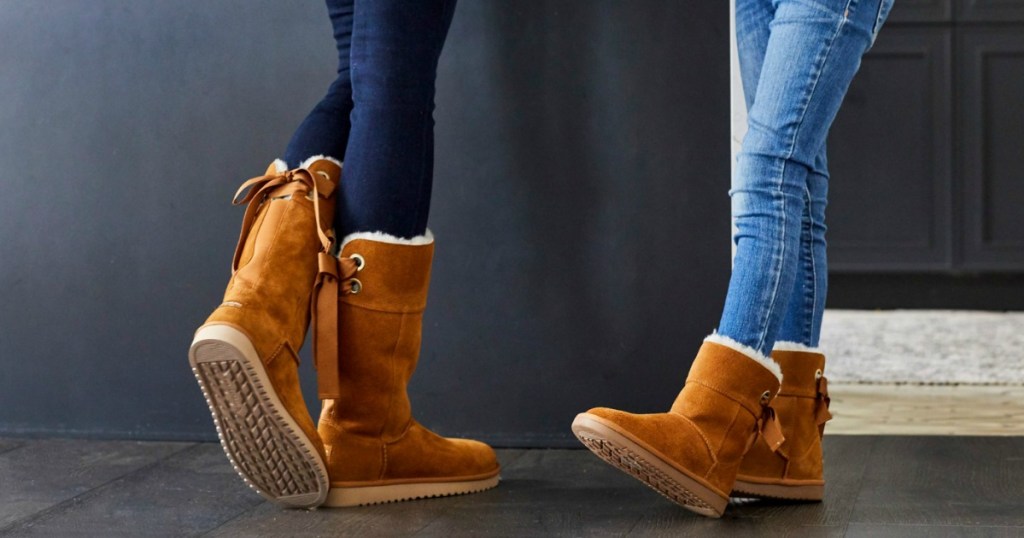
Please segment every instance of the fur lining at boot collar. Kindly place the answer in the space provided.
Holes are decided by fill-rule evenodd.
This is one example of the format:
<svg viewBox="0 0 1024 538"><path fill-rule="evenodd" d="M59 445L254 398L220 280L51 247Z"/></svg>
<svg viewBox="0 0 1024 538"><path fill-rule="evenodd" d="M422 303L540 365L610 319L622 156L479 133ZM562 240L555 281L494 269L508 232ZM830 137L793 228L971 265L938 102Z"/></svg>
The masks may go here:
<svg viewBox="0 0 1024 538"><path fill-rule="evenodd" d="M340 167L343 167L343 163L337 159L329 156L323 155L316 155L308 158L303 161L298 167L304 169L311 165L315 162L319 160L327 160Z"/></svg>
<svg viewBox="0 0 1024 538"><path fill-rule="evenodd" d="M335 164L340 167L343 167L343 163L340 161L332 157L323 155L315 155L317 156L312 156L306 159L300 164L298 168L306 168L318 160L327 160ZM287 163L283 159L279 158L273 161L273 165L278 173L282 174L290 169Z"/></svg>
<svg viewBox="0 0 1024 538"><path fill-rule="evenodd" d="M704 342L709 342L728 347L746 356L764 367L777 377L781 384L783 376L780 366L772 359L768 357L751 347L745 345L733 339L715 332L705 338Z"/></svg>
<svg viewBox="0 0 1024 538"><path fill-rule="evenodd" d="M799 342L787 341L776 341L773 348L774 351L802 352L818 354L824 354L824 352L821 348L808 346Z"/></svg>
<svg viewBox="0 0 1024 538"><path fill-rule="evenodd" d="M345 247L345 245L354 240L367 240L399 245L409 245L413 246L420 245L427 245L434 242L434 236L428 228L424 234L410 238L401 238L380 231L368 232L357 232L345 236L341 242L339 251Z"/></svg>

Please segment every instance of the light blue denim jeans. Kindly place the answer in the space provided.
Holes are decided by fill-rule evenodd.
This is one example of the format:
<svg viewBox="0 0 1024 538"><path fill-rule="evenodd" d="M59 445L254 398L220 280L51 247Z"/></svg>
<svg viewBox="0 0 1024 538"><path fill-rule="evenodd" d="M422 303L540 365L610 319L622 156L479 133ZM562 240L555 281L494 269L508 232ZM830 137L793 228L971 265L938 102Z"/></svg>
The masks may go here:
<svg viewBox="0 0 1024 538"><path fill-rule="evenodd" d="M748 113L748 132L737 160L730 193L733 213L735 254L733 271L718 332L768 355L776 341L789 341L817 347L827 287L826 228L824 219L827 200L828 176L825 143L830 127L866 51L871 47L893 4L893 0L736 0L736 30L742 81Z"/></svg>

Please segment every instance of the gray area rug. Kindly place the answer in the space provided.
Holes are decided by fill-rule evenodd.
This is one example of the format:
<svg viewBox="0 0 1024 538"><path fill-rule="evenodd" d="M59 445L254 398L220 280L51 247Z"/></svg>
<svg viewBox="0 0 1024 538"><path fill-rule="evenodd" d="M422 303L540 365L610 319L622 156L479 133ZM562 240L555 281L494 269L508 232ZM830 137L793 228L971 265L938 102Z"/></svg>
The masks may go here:
<svg viewBox="0 0 1024 538"><path fill-rule="evenodd" d="M826 310L823 323L821 345L828 356L827 373L830 383L1024 385L1024 313L918 310L874 311Z"/></svg>

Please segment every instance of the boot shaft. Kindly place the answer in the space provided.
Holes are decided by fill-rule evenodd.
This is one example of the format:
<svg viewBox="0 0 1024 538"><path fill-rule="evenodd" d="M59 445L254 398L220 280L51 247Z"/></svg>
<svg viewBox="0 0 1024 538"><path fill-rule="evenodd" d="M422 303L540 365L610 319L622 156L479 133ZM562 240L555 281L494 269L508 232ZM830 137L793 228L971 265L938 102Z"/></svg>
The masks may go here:
<svg viewBox="0 0 1024 538"><path fill-rule="evenodd" d="M784 430L789 430L802 439L806 430L817 430L819 439L823 434L824 425L831 417L828 408L830 403L824 370L826 360L823 354L815 351L777 350L772 351L772 357L779 365L783 373L783 381L779 396L774 405L783 419L782 423Z"/></svg>
<svg viewBox="0 0 1024 538"><path fill-rule="evenodd" d="M319 235L329 230L334 211L333 192L340 177L341 167L327 160L319 160L302 169L282 171L273 164L264 176L251 180L242 186L252 189L242 201L249 201L232 268L233 272L220 307L215 310L207 322L228 323L243 329L263 356L271 356L284 339L296 352L301 346L309 321L310 290L317 267L316 254L323 247ZM319 212L320 226L316 219Z"/></svg>
<svg viewBox="0 0 1024 538"><path fill-rule="evenodd" d="M325 410L333 424L352 434L394 439L403 434L411 420L411 408L407 393L407 385L416 368L420 349L423 313L428 292L433 251L433 240L428 238L416 245L404 240L398 243L379 240L382 236L373 234L361 234L346 240L339 255L343 258L358 258L360 266L353 288L359 292L343 295L338 301L338 340L339 352L337 396Z"/></svg>
<svg viewBox="0 0 1024 538"><path fill-rule="evenodd" d="M740 477L745 483L746 493L757 493L758 484L771 484L801 488L815 486L819 488L824 484L823 477L822 436L825 422L829 419L828 406L827 381L824 376L825 358L823 354L809 351L775 350L771 356L779 365L783 374L782 388L773 405L779 415L781 427L786 441L773 453L763 439L758 439L745 456L739 472ZM800 497L808 493L796 491L793 498L820 498L820 492L808 497ZM773 495L786 495L777 491Z"/></svg>
<svg viewBox="0 0 1024 538"><path fill-rule="evenodd" d="M769 365L724 345L705 340L692 366L684 387L673 404L670 412L686 416L703 434L719 460L736 467L763 425L774 427L774 416L768 416L774 399L780 388L780 381Z"/></svg>

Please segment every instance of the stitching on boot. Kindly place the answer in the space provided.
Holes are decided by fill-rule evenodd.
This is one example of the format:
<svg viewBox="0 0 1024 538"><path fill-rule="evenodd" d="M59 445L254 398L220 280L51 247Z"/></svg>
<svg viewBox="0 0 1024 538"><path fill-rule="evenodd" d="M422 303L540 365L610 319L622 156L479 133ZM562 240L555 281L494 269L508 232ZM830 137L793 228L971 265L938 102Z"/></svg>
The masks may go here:
<svg viewBox="0 0 1024 538"><path fill-rule="evenodd" d="M268 264L274 247L277 243L283 227L279 224L274 231L274 235L264 254L264 258L262 261L261 271L257 274L259 275L256 281L250 284L250 289L256 289L264 274L268 274ZM293 204L289 204L284 207L284 215L281 216L281 221L286 221L286 217ZM268 205L267 212L263 217L264 223L271 208ZM255 254L255 238L254 240L254 256Z"/></svg>
<svg viewBox="0 0 1024 538"><path fill-rule="evenodd" d="M394 384L398 376L397 371L395 357L398 345L402 335L402 331L406 322L405 315L402 315L397 332L397 336L395 337L391 351L388 356L388 361L390 369L390 373L389 386ZM383 443L388 443L384 439L384 433L391 410L394 404L396 391L392 391L392 396L389 398L387 407L384 414L384 419L376 437ZM407 387L404 389L407 391Z"/></svg>
<svg viewBox="0 0 1024 538"><path fill-rule="evenodd" d="M725 431L726 432L717 448L719 454L722 449L722 445L731 433L740 415L740 411L738 408ZM718 467L720 463L718 457L713 457L714 464L710 466L704 478L708 479Z"/></svg>
<svg viewBox="0 0 1024 538"><path fill-rule="evenodd" d="M376 312L391 314L419 314L425 312L425 308L418 308L411 310L406 310L402 309L396 310L387 310L369 307L368 306L355 304L346 296L338 298L342 303L353 308Z"/></svg>
<svg viewBox="0 0 1024 538"><path fill-rule="evenodd" d="M411 430L414 423L414 419L410 418L402 432L394 440L383 441L387 444L394 444L399 442L404 439Z"/></svg>
<svg viewBox="0 0 1024 538"><path fill-rule="evenodd" d="M287 342L283 341L276 346L273 352L267 359L265 363L266 366L270 366L277 359ZM296 354L295 358L296 362L298 360Z"/></svg>
<svg viewBox="0 0 1024 538"><path fill-rule="evenodd" d="M712 449L710 441L706 436L700 427L690 419L683 415L678 415L691 425L698 433L701 437L705 444L705 447L715 466L718 462L718 458Z"/></svg>
<svg viewBox="0 0 1024 538"><path fill-rule="evenodd" d="M756 417L760 415L760 410L754 410L748 407L742 402L723 390L700 380L689 380L685 383L693 383L706 388L732 401L737 404L742 408L746 410Z"/></svg>

